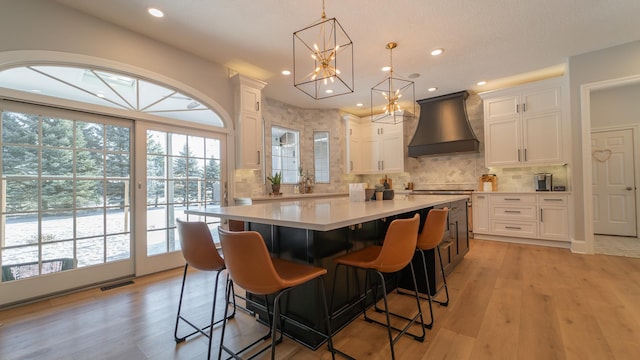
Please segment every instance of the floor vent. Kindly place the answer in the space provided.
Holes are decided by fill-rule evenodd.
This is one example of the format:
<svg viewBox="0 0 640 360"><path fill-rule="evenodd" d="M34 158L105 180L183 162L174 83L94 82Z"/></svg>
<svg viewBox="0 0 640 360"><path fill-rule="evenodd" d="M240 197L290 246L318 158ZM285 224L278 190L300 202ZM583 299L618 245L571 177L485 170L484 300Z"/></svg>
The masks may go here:
<svg viewBox="0 0 640 360"><path fill-rule="evenodd" d="M129 285L134 284L134 282L130 280L120 283L114 284L107 286L106 286L99 288L103 291L111 290L112 289Z"/></svg>

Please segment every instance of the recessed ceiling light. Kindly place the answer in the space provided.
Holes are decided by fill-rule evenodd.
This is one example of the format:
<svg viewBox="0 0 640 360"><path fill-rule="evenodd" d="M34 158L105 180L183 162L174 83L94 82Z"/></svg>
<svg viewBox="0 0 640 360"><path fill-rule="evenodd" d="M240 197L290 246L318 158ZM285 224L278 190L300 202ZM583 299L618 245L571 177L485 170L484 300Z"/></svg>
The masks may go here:
<svg viewBox="0 0 640 360"><path fill-rule="evenodd" d="M286 76L290 75L292 73L288 70L283 70L281 73Z"/></svg>
<svg viewBox="0 0 640 360"><path fill-rule="evenodd" d="M41 93L41 90L37 89L32 89L31 92L36 93Z"/></svg>
<svg viewBox="0 0 640 360"><path fill-rule="evenodd" d="M96 96L100 98L105 98L105 95L100 93L97 93Z"/></svg>
<svg viewBox="0 0 640 360"><path fill-rule="evenodd" d="M333 90L332 89L328 89L324 91L326 92L325 93L329 94L333 93Z"/></svg>
<svg viewBox="0 0 640 360"><path fill-rule="evenodd" d="M482 86L482 85L486 85L487 82L485 81L481 81L477 83L477 85Z"/></svg>
<svg viewBox="0 0 640 360"><path fill-rule="evenodd" d="M384 72L390 71L391 67L389 66L384 66L381 70Z"/></svg>
<svg viewBox="0 0 640 360"><path fill-rule="evenodd" d="M432 88L428 88L429 93L430 92L433 92L437 90L437 87L430 87Z"/></svg>
<svg viewBox="0 0 640 360"><path fill-rule="evenodd" d="M148 10L147 10L149 14L155 17L160 18L164 16L164 13L160 10L156 8L148 8Z"/></svg>
<svg viewBox="0 0 640 360"><path fill-rule="evenodd" d="M363 105L363 103L357 103L356 106L358 107L362 107Z"/></svg>
<svg viewBox="0 0 640 360"><path fill-rule="evenodd" d="M440 48L436 49L435 49L431 51L431 55L433 56L437 56L443 53L444 51L444 49Z"/></svg>

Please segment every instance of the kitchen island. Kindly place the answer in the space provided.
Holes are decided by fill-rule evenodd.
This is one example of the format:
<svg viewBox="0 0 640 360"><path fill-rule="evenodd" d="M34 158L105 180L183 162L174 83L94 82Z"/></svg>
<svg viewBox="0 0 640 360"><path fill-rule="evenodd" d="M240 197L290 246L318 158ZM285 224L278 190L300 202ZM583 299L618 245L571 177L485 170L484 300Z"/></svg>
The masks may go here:
<svg viewBox="0 0 640 360"><path fill-rule="evenodd" d="M326 293L331 296L334 286L334 266L332 259L346 252L381 243L390 222L397 218L409 218L418 212L421 217L421 228L429 209L436 207L454 207L466 210L467 195L430 195L424 196L398 195L393 200L358 202L351 202L348 197L284 201L241 206L223 207L186 210L186 214L216 217L244 222L244 229L259 232L263 237L269 250L274 256L326 268L329 272L325 278ZM304 300L286 304L287 311L293 318L321 331L325 329L316 287L312 283L297 289L296 298ZM364 282L362 274L355 276L341 272L336 280L332 311L339 309L358 297ZM322 344L322 337L286 322L285 333L311 348L316 348ZM465 236L457 242L465 245L447 246L445 250L461 249L459 260L468 250L468 239L466 235L466 214L459 231L455 231L455 236ZM345 326L358 315L358 308L331 319L334 332ZM388 278L389 289L394 288L398 280L402 287L402 273ZM428 268L436 268L435 256L431 256L427 263ZM444 238L448 242L454 231L449 230ZM448 261L449 257L443 253L443 261ZM430 289L420 289L424 293ZM264 315L257 311L264 320Z"/></svg>

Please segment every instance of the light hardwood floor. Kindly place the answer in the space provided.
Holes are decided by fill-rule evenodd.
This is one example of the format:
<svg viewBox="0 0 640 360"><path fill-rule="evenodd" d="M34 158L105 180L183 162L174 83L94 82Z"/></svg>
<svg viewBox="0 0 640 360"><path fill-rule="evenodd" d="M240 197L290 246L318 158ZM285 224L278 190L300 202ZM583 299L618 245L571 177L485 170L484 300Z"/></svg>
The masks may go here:
<svg viewBox="0 0 640 360"><path fill-rule="evenodd" d="M472 247L465 259L448 279L451 295L450 307L435 306L435 324L423 344L404 337L396 345L397 359L637 359L640 353L640 259L600 255L577 255L563 249L472 240ZM206 339L198 336L176 346L173 337L173 328L181 278L181 268L135 280L135 284L106 291L94 289L0 312L0 359L206 359ZM358 359L389 359L386 330L358 319L335 336L336 346ZM206 322L212 275L194 271L190 276L191 297L184 306L190 313ZM288 339L276 348L278 359L329 359L325 346L314 352ZM230 341L239 342L265 329L246 314L240 312L230 324ZM392 306L400 308L411 303L409 297L391 294Z"/></svg>

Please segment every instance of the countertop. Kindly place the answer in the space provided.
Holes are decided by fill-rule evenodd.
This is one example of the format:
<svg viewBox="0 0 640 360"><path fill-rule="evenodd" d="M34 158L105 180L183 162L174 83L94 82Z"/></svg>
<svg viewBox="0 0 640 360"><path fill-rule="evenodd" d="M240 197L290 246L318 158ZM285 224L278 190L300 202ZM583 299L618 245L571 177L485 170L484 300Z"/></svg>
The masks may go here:
<svg viewBox="0 0 640 360"><path fill-rule="evenodd" d="M469 199L467 195L399 195L392 200L353 202L349 201L348 197L332 198L309 198L298 200L267 202L250 205L238 206L203 208L186 210L185 213L203 216L213 216L228 219L312 230L326 231L361 223L454 201Z"/></svg>
<svg viewBox="0 0 640 360"><path fill-rule="evenodd" d="M234 198L237 204L247 205L253 202L268 201L277 201L297 199L319 198L336 197L341 197L348 196L348 193L311 193L299 194L291 193L293 194L270 195L266 195L247 197L238 197Z"/></svg>

